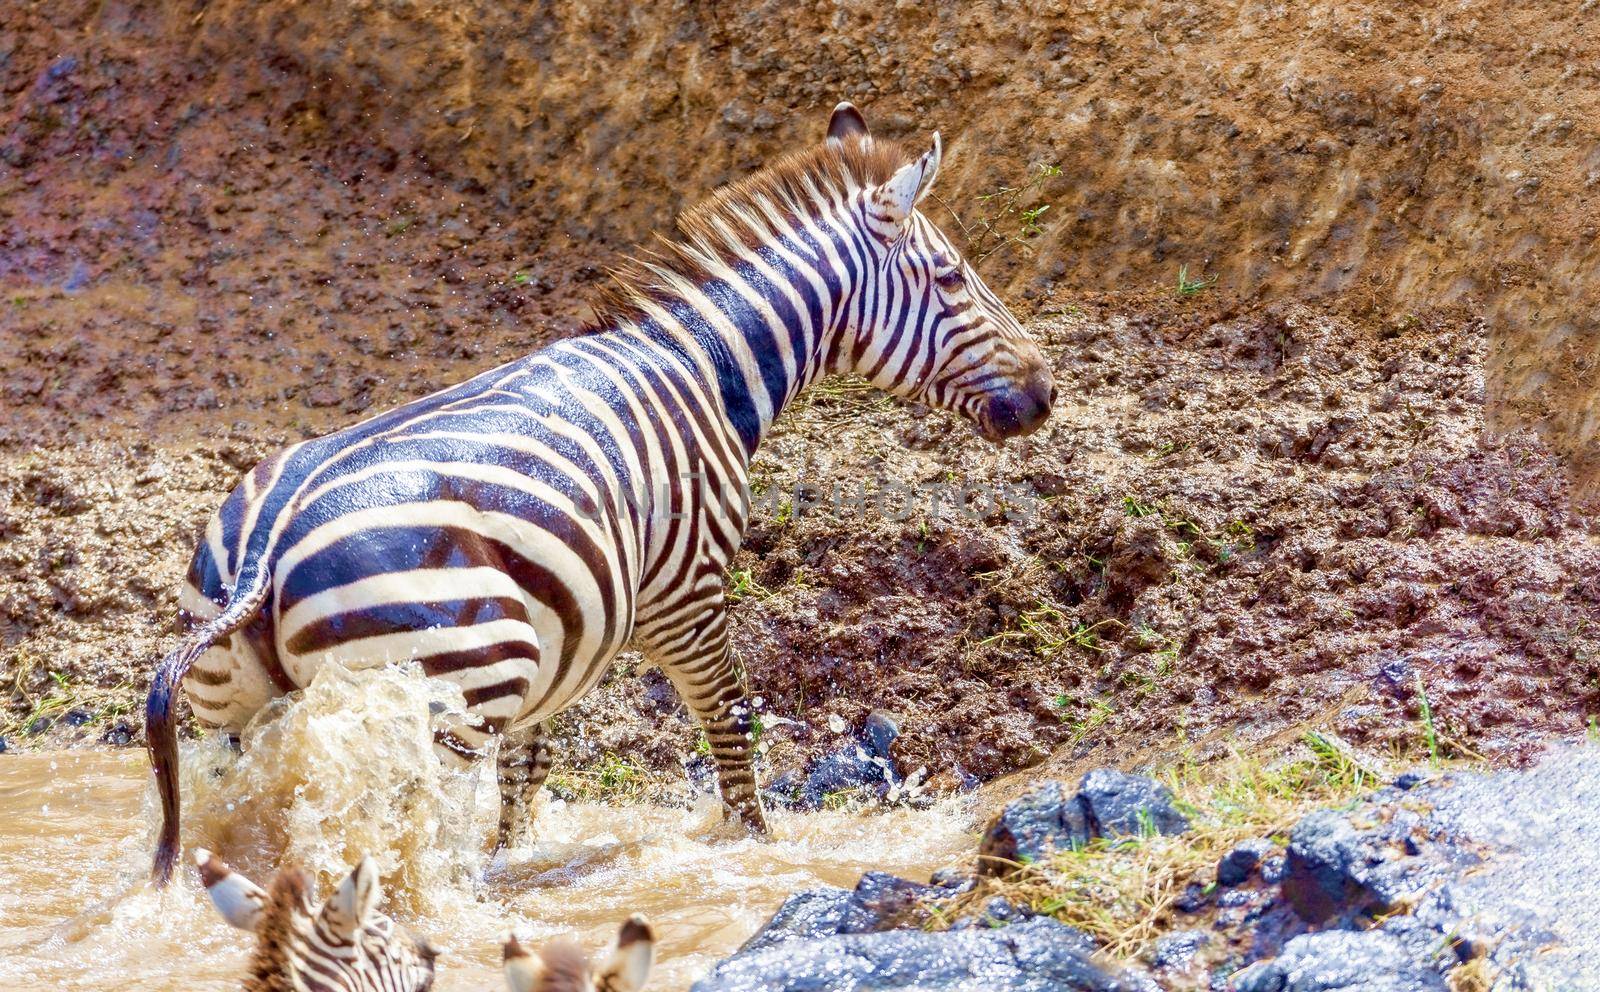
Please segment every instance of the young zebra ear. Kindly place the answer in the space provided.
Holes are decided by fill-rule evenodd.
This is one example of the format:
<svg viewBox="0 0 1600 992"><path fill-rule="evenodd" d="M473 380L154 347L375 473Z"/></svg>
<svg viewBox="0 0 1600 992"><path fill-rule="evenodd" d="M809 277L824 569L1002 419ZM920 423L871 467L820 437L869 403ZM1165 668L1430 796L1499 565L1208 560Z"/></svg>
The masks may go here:
<svg viewBox="0 0 1600 992"><path fill-rule="evenodd" d="M872 200L875 207L874 218L895 229L886 233L897 233L920 201L927 195L937 174L942 156L942 145L939 133L935 132L932 138L932 147L914 161L902 167L886 182L873 191Z"/></svg>
<svg viewBox="0 0 1600 992"><path fill-rule="evenodd" d="M597 975L597 986L619 992L636 992L647 982L653 963L654 939L652 930L643 915L635 914L622 924L611 951L600 966Z"/></svg>
<svg viewBox="0 0 1600 992"><path fill-rule="evenodd" d="M195 850L194 859L212 904L230 925L248 931L256 930L268 895L248 879L236 872L204 848Z"/></svg>
<svg viewBox="0 0 1600 992"><path fill-rule="evenodd" d="M541 950L533 950L522 944L513 933L508 935L503 945L505 978L511 992L599 992L634 992L630 986L608 984L604 975L597 978L591 972L589 961L580 947L564 939L551 940Z"/></svg>
<svg viewBox="0 0 1600 992"><path fill-rule="evenodd" d="M544 972L544 966L540 957L521 943L513 933L508 933L503 943L504 972L509 989L513 992L532 992Z"/></svg>
<svg viewBox="0 0 1600 992"><path fill-rule="evenodd" d="M828 139L832 142L842 143L851 139L865 140L870 138L870 132L862 114L855 106L846 100L836 105L831 115L828 130Z"/></svg>
<svg viewBox="0 0 1600 992"><path fill-rule="evenodd" d="M360 863L342 882L320 911L319 917L333 933L348 938L364 925L375 911L381 896L376 865L370 857L363 858Z"/></svg>

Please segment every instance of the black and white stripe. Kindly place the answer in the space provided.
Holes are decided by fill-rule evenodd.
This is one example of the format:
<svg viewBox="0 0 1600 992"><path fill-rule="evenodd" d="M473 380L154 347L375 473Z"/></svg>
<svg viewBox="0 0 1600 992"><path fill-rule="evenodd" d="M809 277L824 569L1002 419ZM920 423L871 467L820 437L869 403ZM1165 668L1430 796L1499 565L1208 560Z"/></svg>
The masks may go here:
<svg viewBox="0 0 1600 992"><path fill-rule="evenodd" d="M311 880L297 868L279 870L265 891L205 850L197 850L195 859L203 884L215 908L232 925L257 935L244 986L245 992L427 992L433 985L437 952L426 940L418 939L378 909L382 894L374 862L366 857L343 880L326 902L316 905Z"/></svg>
<svg viewBox="0 0 1600 992"><path fill-rule="evenodd" d="M205 624L158 669L148 705L150 740L167 817L155 873L165 878L177 853L171 702L180 678L202 723L236 731L272 697L307 684L324 663L363 667L415 661L429 674L457 682L482 723L443 742L466 754L502 733L503 840L519 823L549 764L536 728L596 685L618 650L634 643L669 676L708 733L725 799L751 829L765 829L750 762L749 713L728 652L723 580L750 513L747 464L775 418L806 386L828 373L855 372L895 394L958 412L993 440L1030 431L1049 413L1054 381L1040 351L935 226L914 209L938 171L940 144L917 157L871 137L857 110L844 103L833 113L827 142L727 188L683 218L684 238L663 256L636 266L602 326L343 431L294 446L254 468L211 521L184 588L183 607Z"/></svg>

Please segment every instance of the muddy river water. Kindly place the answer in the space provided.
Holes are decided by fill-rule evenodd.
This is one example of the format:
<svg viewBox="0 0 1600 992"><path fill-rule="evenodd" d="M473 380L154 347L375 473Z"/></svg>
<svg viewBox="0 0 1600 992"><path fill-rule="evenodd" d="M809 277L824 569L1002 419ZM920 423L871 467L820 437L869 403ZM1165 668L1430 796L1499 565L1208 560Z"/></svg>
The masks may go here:
<svg viewBox="0 0 1600 992"><path fill-rule="evenodd" d="M658 968L650 988L680 991L743 941L789 893L821 884L852 885L863 871L878 868L919 878L973 850L973 815L959 804L924 810L775 812L773 841L758 841L729 832L710 796L691 807L625 806L542 800L533 843L495 860L484 856L496 802L492 776L444 768L428 751L429 693L386 672L324 679L247 732L242 756L218 742L185 746L185 847L209 846L262 883L280 857L315 871L323 891L361 853L372 853L383 868L389 910L441 948L438 990L499 990L499 940L508 927L540 939L565 933L598 950L629 912L647 913L658 931ZM238 988L251 940L214 913L190 867L170 890L157 893L145 881L154 828L153 792L144 755L137 751L62 751L0 756L0 987L15 992L69 989L217 990Z"/></svg>

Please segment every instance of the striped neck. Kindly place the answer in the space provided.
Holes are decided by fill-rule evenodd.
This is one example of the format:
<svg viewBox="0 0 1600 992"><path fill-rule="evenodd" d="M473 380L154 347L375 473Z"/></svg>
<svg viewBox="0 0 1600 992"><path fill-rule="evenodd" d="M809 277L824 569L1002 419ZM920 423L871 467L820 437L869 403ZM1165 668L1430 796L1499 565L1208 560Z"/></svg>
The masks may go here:
<svg viewBox="0 0 1600 992"><path fill-rule="evenodd" d="M851 314L859 308L860 288L872 259L869 238L851 219L853 212L841 203L819 216L790 218L786 227L758 245L707 264L705 275L693 283L681 278L671 279L645 309L637 327L649 336L692 340L713 372L728 422L742 443L747 458L753 454L778 416L805 388L830 369Z"/></svg>

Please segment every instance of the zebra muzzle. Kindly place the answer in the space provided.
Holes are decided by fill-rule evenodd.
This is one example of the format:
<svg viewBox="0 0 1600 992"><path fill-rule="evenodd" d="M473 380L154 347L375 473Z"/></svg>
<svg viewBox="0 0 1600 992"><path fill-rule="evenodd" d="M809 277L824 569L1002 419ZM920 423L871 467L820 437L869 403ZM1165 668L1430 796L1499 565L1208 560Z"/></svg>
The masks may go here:
<svg viewBox="0 0 1600 992"><path fill-rule="evenodd" d="M993 442L1030 434L1040 427L1049 416L1057 395L1053 373L1046 367L1032 372L1022 386L995 392L989 397L981 425L984 436Z"/></svg>

